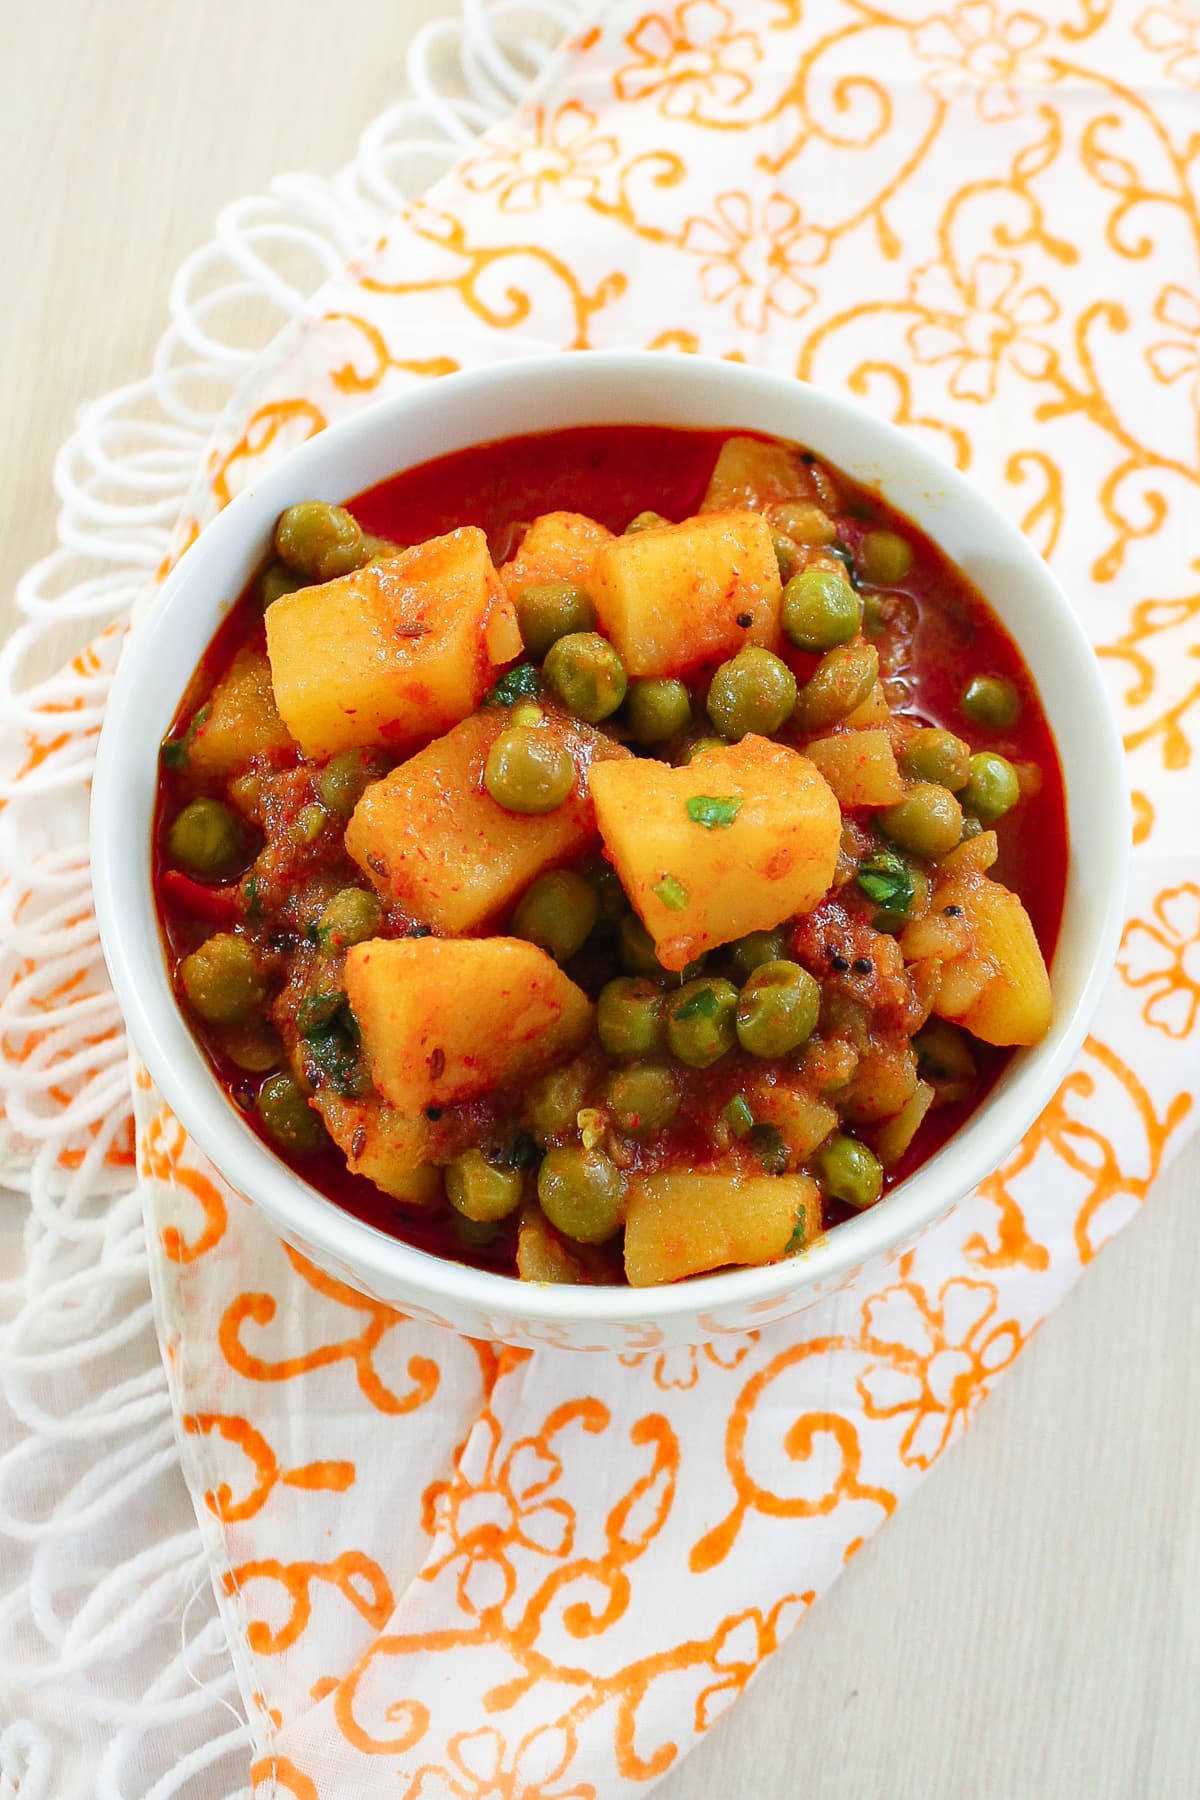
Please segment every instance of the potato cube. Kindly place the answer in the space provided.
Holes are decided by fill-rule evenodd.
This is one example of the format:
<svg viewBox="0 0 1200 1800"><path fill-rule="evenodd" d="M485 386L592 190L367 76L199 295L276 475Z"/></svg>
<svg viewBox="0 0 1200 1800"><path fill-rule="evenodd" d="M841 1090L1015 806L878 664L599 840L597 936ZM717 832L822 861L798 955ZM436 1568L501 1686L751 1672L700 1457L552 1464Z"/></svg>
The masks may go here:
<svg viewBox="0 0 1200 1800"><path fill-rule="evenodd" d="M350 1172L365 1177L394 1199L412 1207L427 1208L436 1204L443 1194L442 1172L429 1158L432 1129L422 1114L410 1119L379 1099L351 1100L339 1096L331 1087L316 1092L312 1101L322 1115L327 1131L345 1155Z"/></svg>
<svg viewBox="0 0 1200 1800"><path fill-rule="evenodd" d="M597 550L613 536L603 525L581 514L561 511L541 515L532 522L515 554L500 568L499 575L508 596L512 599L526 586L556 582L574 583L590 590L590 579Z"/></svg>
<svg viewBox="0 0 1200 1800"><path fill-rule="evenodd" d="M596 765L590 779L601 834L629 899L654 939L657 956L666 968L678 971L701 952L812 909L831 885L838 854L842 818L833 793L815 766L797 751L751 734L734 746L709 752L681 769L648 758Z"/></svg>
<svg viewBox="0 0 1200 1800"><path fill-rule="evenodd" d="M592 1006L587 997L539 947L513 938L425 939L375 939L350 947L346 962L346 985L375 1087L402 1114L412 1118L429 1105L446 1105L519 1085L538 1070L575 1052L592 1028Z"/></svg>
<svg viewBox="0 0 1200 1800"><path fill-rule="evenodd" d="M803 752L823 774L842 808L890 806L903 798L905 787L887 733L879 728L843 733L809 742Z"/></svg>
<svg viewBox="0 0 1200 1800"><path fill-rule="evenodd" d="M792 499L813 499L812 485L794 447L781 442L745 436L734 436L725 440L720 451L700 511L706 513L736 508L762 509Z"/></svg>
<svg viewBox="0 0 1200 1800"><path fill-rule="evenodd" d="M272 758L294 751L293 741L276 708L267 656L245 647L236 653L230 668L213 693L190 736L186 760L192 772L205 778L223 780L246 768L257 758Z"/></svg>
<svg viewBox="0 0 1200 1800"><path fill-rule="evenodd" d="M776 650L780 643L781 581L769 527L758 513L730 510L609 540L595 555L590 586L602 627L619 651L631 677L673 676L752 643Z"/></svg>
<svg viewBox="0 0 1200 1800"><path fill-rule="evenodd" d="M919 1081L914 1091L902 1109L885 1123L875 1135L874 1145L877 1156L886 1170L894 1167L905 1155L936 1097L936 1090L927 1082Z"/></svg>
<svg viewBox="0 0 1200 1800"><path fill-rule="evenodd" d="M346 848L388 901L396 902L416 918L444 932L470 932L516 898L537 873L583 850L596 836L595 813L588 789L591 766L606 758L625 759L630 753L598 730L545 708L544 728L566 746L577 768L577 787L565 802L547 814L529 816L508 812L494 801L483 786L483 770L492 743L510 722L509 708L491 707L471 716L368 788L357 805L346 833Z"/></svg>
<svg viewBox="0 0 1200 1800"><path fill-rule="evenodd" d="M983 1041L1000 1046L1031 1045L1043 1039L1051 1023L1052 999L1047 968L1026 909L1017 895L985 875L968 871L938 884L933 897L933 911L944 916L946 907L959 907L968 942L961 956L946 962L934 1011L960 1024Z"/></svg>
<svg viewBox="0 0 1200 1800"><path fill-rule="evenodd" d="M890 726L893 718L882 683L877 679L872 686L866 698L854 711L847 715L845 723L852 727Z"/></svg>
<svg viewBox="0 0 1200 1800"><path fill-rule="evenodd" d="M820 1191L811 1179L797 1175L747 1177L691 1171L635 1177L629 1185L624 1246L626 1276L630 1286L645 1287L728 1266L766 1264L811 1241L821 1229Z"/></svg>
<svg viewBox="0 0 1200 1800"><path fill-rule="evenodd" d="M774 1125L781 1135L789 1151L789 1167L793 1169L805 1162L837 1126L837 1114L834 1108L802 1086L765 1076L751 1082L747 1089L747 1097L755 1122Z"/></svg>
<svg viewBox="0 0 1200 1800"><path fill-rule="evenodd" d="M384 745L399 752L441 731L473 711L492 681L493 667L486 640L489 620L504 600L482 530L466 526L317 587L302 588L277 600L266 612L267 643L279 713L306 756L328 756L347 748Z"/></svg>

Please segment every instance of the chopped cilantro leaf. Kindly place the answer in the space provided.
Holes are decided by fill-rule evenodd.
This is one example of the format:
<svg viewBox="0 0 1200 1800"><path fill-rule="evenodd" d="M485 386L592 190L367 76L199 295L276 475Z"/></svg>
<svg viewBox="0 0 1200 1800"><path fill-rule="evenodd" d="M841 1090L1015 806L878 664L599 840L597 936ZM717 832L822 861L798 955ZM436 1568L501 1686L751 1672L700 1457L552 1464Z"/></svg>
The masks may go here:
<svg viewBox="0 0 1200 1800"><path fill-rule="evenodd" d="M808 1240L808 1223L806 1210L802 1207L796 1219L791 1236L785 1248L784 1255L792 1255L804 1247Z"/></svg>
<svg viewBox="0 0 1200 1800"><path fill-rule="evenodd" d="M741 1137L751 1130L754 1123L752 1112L744 1096L736 1093L727 1103L723 1109L723 1116L736 1135Z"/></svg>
<svg viewBox="0 0 1200 1800"><path fill-rule="evenodd" d="M889 913L904 914L912 904L914 892L912 873L903 859L894 851L882 847L871 853L860 865L857 874L858 885L875 904Z"/></svg>
<svg viewBox="0 0 1200 1800"><path fill-rule="evenodd" d="M678 912L685 908L689 900L688 890L673 876L668 873L663 876L661 880L654 885L653 892L669 910Z"/></svg>
<svg viewBox="0 0 1200 1800"><path fill-rule="evenodd" d="M535 697L539 691L539 677L537 669L532 664L518 664L504 674L494 685L485 697L485 704L491 706L511 705L520 700Z"/></svg>
<svg viewBox="0 0 1200 1800"><path fill-rule="evenodd" d="M706 986L696 990L672 1009L672 1017L677 1020L683 1020L699 1016L710 1019L714 1018L720 1009L718 997L711 987Z"/></svg>
<svg viewBox="0 0 1200 1800"><path fill-rule="evenodd" d="M194 714L183 734L176 738L168 738L161 747L161 760L164 767L173 770L185 767L189 761L191 748L195 735L208 718L210 707L204 705Z"/></svg>
<svg viewBox="0 0 1200 1800"><path fill-rule="evenodd" d="M364 1078L357 1027L343 1014L303 1033L307 1058L340 1095L350 1098L363 1092Z"/></svg>
<svg viewBox="0 0 1200 1800"><path fill-rule="evenodd" d="M757 1124L749 1131L746 1142L758 1157L765 1171L770 1174L779 1175L785 1172L789 1158L788 1147L778 1129L771 1124Z"/></svg>
<svg viewBox="0 0 1200 1800"><path fill-rule="evenodd" d="M708 829L726 828L732 824L743 804L742 796L719 796L698 795L687 798L686 807L689 818L694 822Z"/></svg>

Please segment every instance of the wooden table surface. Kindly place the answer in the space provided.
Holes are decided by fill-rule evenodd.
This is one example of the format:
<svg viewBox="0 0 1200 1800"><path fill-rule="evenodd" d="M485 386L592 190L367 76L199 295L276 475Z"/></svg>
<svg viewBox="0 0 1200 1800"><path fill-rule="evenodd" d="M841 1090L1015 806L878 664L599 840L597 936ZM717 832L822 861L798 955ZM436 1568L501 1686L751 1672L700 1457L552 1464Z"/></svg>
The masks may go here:
<svg viewBox="0 0 1200 1800"><path fill-rule="evenodd" d="M1200 1150L1193 1145L1161 1184L1146 1212L1093 1268L1006 1379L961 1446L854 1563L735 1712L656 1792L666 1800L1051 1800L1154 1800L1200 1793L1200 1234L1196 1231ZM0 149L7 178L0 190L0 367L5 404L0 604L8 607L20 569L52 546L51 460L80 402L143 374L166 319L166 287L182 256L204 237L216 208L292 167L330 173L350 157L361 125L400 92L407 36L426 20L458 11L452 0L409 0L387 9L365 0L157 0L40 0L36 7L9 0L0 9Z"/></svg>

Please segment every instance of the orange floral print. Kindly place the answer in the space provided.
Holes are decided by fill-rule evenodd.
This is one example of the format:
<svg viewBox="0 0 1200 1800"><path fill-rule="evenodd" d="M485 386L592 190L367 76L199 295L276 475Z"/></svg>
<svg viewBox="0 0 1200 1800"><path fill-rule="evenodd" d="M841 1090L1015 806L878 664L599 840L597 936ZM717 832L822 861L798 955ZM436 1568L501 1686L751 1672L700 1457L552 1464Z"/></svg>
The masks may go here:
<svg viewBox="0 0 1200 1800"><path fill-rule="evenodd" d="M714 218L691 217L684 228L683 247L702 259L699 282L705 299L713 305L731 304L738 324L747 331L764 332L772 312L786 319L797 319L812 307L817 297L815 288L799 274L799 269L819 261L825 250L825 236L805 223L798 204L789 196L773 192L757 212L747 194L733 191L716 198Z"/></svg>
<svg viewBox="0 0 1200 1800"><path fill-rule="evenodd" d="M702 1691L696 1700L696 1729L706 1731L738 1699L756 1670L790 1632L814 1597L811 1593L801 1596L787 1595L765 1619L759 1608L750 1608L727 1619L720 1628L709 1659L717 1679Z"/></svg>
<svg viewBox="0 0 1200 1800"><path fill-rule="evenodd" d="M950 13L935 16L922 23L913 34L913 47L919 57L933 66L925 82L940 97L951 98L962 89L974 87L976 111L986 123L1013 118L1020 110L1019 83L1047 81L1049 70L1046 61L1030 54L1045 38L1047 26L1029 11L1001 12L993 0L966 0Z"/></svg>
<svg viewBox="0 0 1200 1800"><path fill-rule="evenodd" d="M1200 89L1200 15L1188 10L1183 0L1167 0L1147 10L1135 24L1135 33L1146 48L1163 56L1164 71L1188 87Z"/></svg>
<svg viewBox="0 0 1200 1800"><path fill-rule="evenodd" d="M1024 1341L1016 1322L1005 1321L984 1332L997 1311L998 1291L994 1285L956 1277L943 1284L936 1306L931 1306L924 1291L913 1282L904 1282L869 1298L864 1307L863 1348L885 1359L871 1364L856 1382L868 1419L885 1419L911 1414L898 1450L907 1466L927 1469L941 1455L953 1435L986 1396L993 1378L1013 1362Z"/></svg>
<svg viewBox="0 0 1200 1800"><path fill-rule="evenodd" d="M569 101L552 113L540 106L533 109L527 130L515 139L500 138L488 144L483 154L466 164L462 172L464 183L477 193L493 193L501 210L513 214L533 211L552 198L584 202L596 192L602 170L618 156L617 139L597 131L597 116L577 101Z"/></svg>
<svg viewBox="0 0 1200 1800"><path fill-rule="evenodd" d="M423 1767L406 1789L402 1800L594 1800L596 1789L589 1783L577 1783L566 1789L557 1785L576 1755L576 1736L572 1726L565 1723L538 1727L519 1742L509 1761L505 1739L493 1726L451 1736L446 1747L450 1767L430 1764Z"/></svg>
<svg viewBox="0 0 1200 1800"><path fill-rule="evenodd" d="M1153 921L1132 920L1124 931L1117 966L1124 980L1133 988L1148 990L1142 1009L1145 1022L1174 1039L1187 1038L1195 1027L1200 1009L1200 886L1190 882L1161 892L1153 903Z"/></svg>
<svg viewBox="0 0 1200 1800"><path fill-rule="evenodd" d="M736 31L734 10L716 0L687 0L671 14L651 14L643 18L625 40L637 60L617 73L613 82L618 98L630 102L659 95L659 110L669 118L699 121L737 106L752 91L751 73L763 55L755 34Z"/></svg>
<svg viewBox="0 0 1200 1800"><path fill-rule="evenodd" d="M1189 379L1194 406L1200 411L1200 298L1173 283L1164 288L1155 305L1154 312L1158 320L1182 335L1155 344L1147 350L1146 357L1155 379L1167 386L1183 379Z"/></svg>
<svg viewBox="0 0 1200 1800"><path fill-rule="evenodd" d="M754 1331L738 1342L676 1347L653 1356L653 1381L662 1392L674 1390L687 1391L695 1387L700 1380L705 1364L727 1371L738 1367L757 1341L759 1334ZM619 1359L626 1366L637 1367L652 1359L647 1352L622 1353Z"/></svg>
<svg viewBox="0 0 1200 1800"><path fill-rule="evenodd" d="M968 276L962 279L943 262L928 264L913 273L909 296L925 317L908 330L908 343L918 363L949 366L949 391L956 398L982 403L993 398L1001 365L1009 363L1030 380L1044 377L1053 364L1053 350L1030 332L1057 319L1058 306L1046 289L1038 285L1021 289L1021 267L1015 259L984 255L977 260Z"/></svg>
<svg viewBox="0 0 1200 1800"><path fill-rule="evenodd" d="M517 1577L512 1558L519 1551L552 1558L569 1556L574 1542L575 1514L564 1499L546 1496L562 1475L561 1461L531 1437L518 1440L498 1464L501 1428L491 1412L482 1414L462 1461L474 1461L479 1438L487 1439L484 1465L478 1480L471 1480L460 1470L452 1481L434 1486L427 1497L426 1526L449 1539L451 1548L422 1572L430 1582L451 1565L459 1562L458 1595L463 1610L473 1615L504 1606L516 1590Z"/></svg>

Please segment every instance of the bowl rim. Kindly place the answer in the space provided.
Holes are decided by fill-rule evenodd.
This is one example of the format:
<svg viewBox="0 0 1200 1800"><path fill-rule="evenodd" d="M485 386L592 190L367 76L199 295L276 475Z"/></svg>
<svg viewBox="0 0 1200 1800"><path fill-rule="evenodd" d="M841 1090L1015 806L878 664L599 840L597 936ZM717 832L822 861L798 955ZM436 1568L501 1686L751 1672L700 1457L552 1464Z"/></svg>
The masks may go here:
<svg viewBox="0 0 1200 1800"><path fill-rule="evenodd" d="M260 1206L276 1228L374 1281L493 1318L516 1314L539 1326L637 1325L741 1305L763 1313L800 1283L835 1286L863 1263L915 1238L1000 1165L1055 1092L1080 1046L1108 979L1123 927L1130 844L1127 781L1120 739L1092 645L1060 585L1036 551L980 488L917 439L842 394L775 372L703 356L637 350L537 354L450 375L379 401L300 444L244 489L211 521L164 581L147 617L129 635L111 688L97 752L91 807L91 855L94 899L103 952L130 1037L171 1111L229 1184ZM862 435L874 476L848 470L861 484L886 487L888 469L898 467L969 514L1039 596L1065 668L1074 721L1087 733L1089 770L1116 798L1106 811L1107 840L1092 857L1105 877L1085 978L1041 1045L1016 1054L995 1094L881 1204L835 1227L797 1255L770 1264L732 1269L660 1287L555 1287L461 1264L407 1243L343 1210L296 1174L256 1136L224 1093L185 1022L172 990L150 884L130 876L150 859L150 822L128 797L146 792L146 744L122 726L142 687L179 664L171 649L176 616L219 553L263 544L260 519L315 491L350 499L374 482L339 485L335 470L358 440L404 443L405 425L512 395L552 402L569 392L575 425L611 422L611 394L631 377L647 381L645 409L623 422L700 428L708 411L751 414L757 403L794 401L807 420L793 435L821 453L822 430ZM509 430L464 437L457 446L570 427L525 419L518 405ZM661 395L697 396L694 418L662 417ZM399 453L374 481L446 454L456 446L406 459ZM171 686L173 716L196 666L192 660ZM209 639L238 596L212 608ZM1072 789L1063 770L1069 821Z"/></svg>

